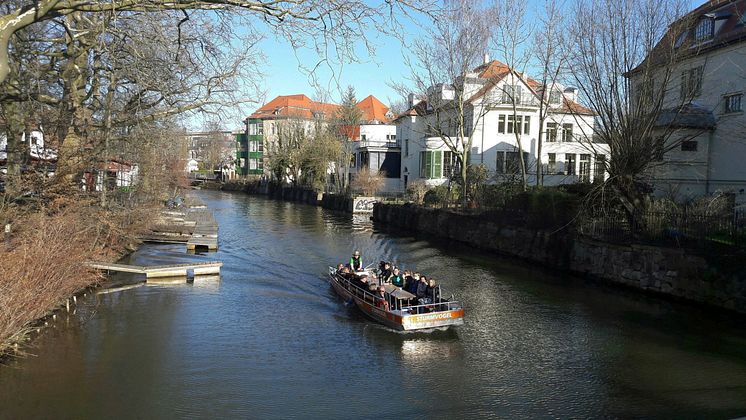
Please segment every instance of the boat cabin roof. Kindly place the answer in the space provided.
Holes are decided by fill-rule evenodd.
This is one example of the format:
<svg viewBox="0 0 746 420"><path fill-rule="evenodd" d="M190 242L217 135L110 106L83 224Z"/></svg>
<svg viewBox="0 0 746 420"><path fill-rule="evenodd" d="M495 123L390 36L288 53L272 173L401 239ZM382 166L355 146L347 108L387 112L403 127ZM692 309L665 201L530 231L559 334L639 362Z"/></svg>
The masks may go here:
<svg viewBox="0 0 746 420"><path fill-rule="evenodd" d="M401 300L405 300L414 299L416 296L410 293L391 284L385 284L384 286L387 293L396 298Z"/></svg>

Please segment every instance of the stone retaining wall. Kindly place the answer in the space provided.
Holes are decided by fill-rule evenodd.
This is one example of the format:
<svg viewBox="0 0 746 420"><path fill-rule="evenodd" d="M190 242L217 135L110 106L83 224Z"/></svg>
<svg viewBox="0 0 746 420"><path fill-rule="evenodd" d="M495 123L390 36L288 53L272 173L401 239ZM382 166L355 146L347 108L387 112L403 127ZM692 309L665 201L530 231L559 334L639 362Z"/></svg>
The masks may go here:
<svg viewBox="0 0 746 420"><path fill-rule="evenodd" d="M746 313L746 271L743 267L744 259L737 256L715 261L682 249L640 245L619 245L596 241L576 235L569 231L553 232L499 224L479 216L466 215L408 205L379 204L375 206L373 217L376 221L405 229L425 232L429 234L462 242L483 249L542 264L548 267L583 275L603 281Z"/></svg>

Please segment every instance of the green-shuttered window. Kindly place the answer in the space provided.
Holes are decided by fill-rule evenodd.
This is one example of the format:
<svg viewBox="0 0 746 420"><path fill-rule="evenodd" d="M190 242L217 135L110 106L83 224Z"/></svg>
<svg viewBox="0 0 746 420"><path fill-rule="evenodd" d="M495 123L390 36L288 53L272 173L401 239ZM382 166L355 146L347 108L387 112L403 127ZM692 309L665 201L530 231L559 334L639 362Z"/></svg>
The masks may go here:
<svg viewBox="0 0 746 420"><path fill-rule="evenodd" d="M435 179L442 178L443 163L442 159L443 155L442 151L422 151L420 154L420 178L431 179Z"/></svg>

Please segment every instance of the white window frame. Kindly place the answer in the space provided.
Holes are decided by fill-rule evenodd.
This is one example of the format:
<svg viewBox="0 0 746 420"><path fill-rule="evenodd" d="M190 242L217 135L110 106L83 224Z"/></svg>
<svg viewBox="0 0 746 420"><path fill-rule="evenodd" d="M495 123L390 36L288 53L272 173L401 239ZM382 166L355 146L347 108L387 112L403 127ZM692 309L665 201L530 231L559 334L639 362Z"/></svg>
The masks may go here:
<svg viewBox="0 0 746 420"><path fill-rule="evenodd" d="M725 96L724 99L725 113L732 113L739 112L743 111L742 105L742 101L743 93L738 93L736 94L730 94Z"/></svg>

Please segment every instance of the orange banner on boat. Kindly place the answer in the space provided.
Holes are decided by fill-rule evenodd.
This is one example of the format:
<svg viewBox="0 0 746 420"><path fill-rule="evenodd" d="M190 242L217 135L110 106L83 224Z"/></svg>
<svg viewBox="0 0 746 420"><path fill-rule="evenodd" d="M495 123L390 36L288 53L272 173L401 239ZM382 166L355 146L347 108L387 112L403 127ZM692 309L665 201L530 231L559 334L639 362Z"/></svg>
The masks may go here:
<svg viewBox="0 0 746 420"><path fill-rule="evenodd" d="M456 318L460 318L464 316L464 310L455 310L453 311L445 312L428 314L418 315L410 317L409 320L411 322L429 322Z"/></svg>

